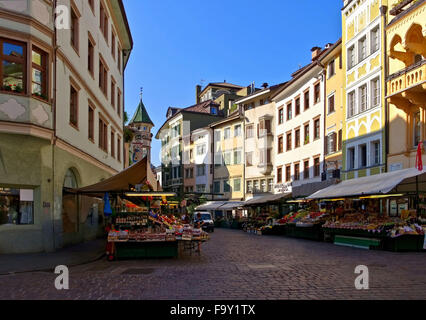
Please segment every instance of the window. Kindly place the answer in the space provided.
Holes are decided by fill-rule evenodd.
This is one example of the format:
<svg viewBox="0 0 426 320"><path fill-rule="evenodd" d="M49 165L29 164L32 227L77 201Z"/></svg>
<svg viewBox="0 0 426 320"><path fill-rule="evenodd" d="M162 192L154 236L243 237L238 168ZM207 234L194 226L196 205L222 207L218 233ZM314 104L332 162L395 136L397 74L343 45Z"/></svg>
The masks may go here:
<svg viewBox="0 0 426 320"><path fill-rule="evenodd" d="M371 165L379 165L380 163L380 141L375 141L371 143Z"/></svg>
<svg viewBox="0 0 426 320"><path fill-rule="evenodd" d="M290 182L291 180L291 167L292 166L288 165L286 167L286 176L285 178L286 182Z"/></svg>
<svg viewBox="0 0 426 320"><path fill-rule="evenodd" d="M277 168L277 183L281 183L282 181L282 167L278 167L280 168Z"/></svg>
<svg viewBox="0 0 426 320"><path fill-rule="evenodd" d="M343 142L342 139L342 129L340 129L338 133L338 150L341 151L342 149Z"/></svg>
<svg viewBox="0 0 426 320"><path fill-rule="evenodd" d="M103 35L106 41L108 40L108 17L105 9L101 1L100 6L100 28Z"/></svg>
<svg viewBox="0 0 426 320"><path fill-rule="evenodd" d="M380 40L379 27L375 27L371 32L370 38L371 40L371 54L379 50L380 46Z"/></svg>
<svg viewBox="0 0 426 320"><path fill-rule="evenodd" d="M111 104L113 108L114 110L115 108L115 100L116 96L115 93L115 89L116 85L115 82L111 76L111 93L110 91L111 99Z"/></svg>
<svg viewBox="0 0 426 320"><path fill-rule="evenodd" d="M200 156L204 155L206 152L206 144L201 144L203 145L197 145L197 155Z"/></svg>
<svg viewBox="0 0 426 320"><path fill-rule="evenodd" d="M92 11L94 12L94 0L89 0L88 3L89 1L89 5Z"/></svg>
<svg viewBox="0 0 426 320"><path fill-rule="evenodd" d="M217 108L215 107L211 107L211 114L213 115L217 115Z"/></svg>
<svg viewBox="0 0 426 320"><path fill-rule="evenodd" d="M374 107L379 105L380 103L380 83L379 78L377 78L371 81L371 107Z"/></svg>
<svg viewBox="0 0 426 320"><path fill-rule="evenodd" d="M420 112L415 112L413 115L413 128L414 134L413 133L414 140L413 138L414 147L417 147L421 140L421 125Z"/></svg>
<svg viewBox="0 0 426 320"><path fill-rule="evenodd" d="M198 177L203 176L207 175L206 174L205 166L203 163L202 165L198 165L196 166L197 174Z"/></svg>
<svg viewBox="0 0 426 320"><path fill-rule="evenodd" d="M283 136L279 136L281 137L278 137L278 154L283 153Z"/></svg>
<svg viewBox="0 0 426 320"><path fill-rule="evenodd" d="M260 165L266 165L271 163L271 149L260 149Z"/></svg>
<svg viewBox="0 0 426 320"><path fill-rule="evenodd" d="M231 192L231 188L229 180L224 180L224 192Z"/></svg>
<svg viewBox="0 0 426 320"><path fill-rule="evenodd" d="M70 117L69 121L71 125L77 128L78 128L78 93L76 89L71 85L70 88Z"/></svg>
<svg viewBox="0 0 426 320"><path fill-rule="evenodd" d="M258 136L261 137L270 133L271 131L270 120L268 119L261 119L259 122L258 127L259 129Z"/></svg>
<svg viewBox="0 0 426 320"><path fill-rule="evenodd" d="M319 177L320 175L320 159L321 158L317 157L315 158L314 159L314 177Z"/></svg>
<svg viewBox="0 0 426 320"><path fill-rule="evenodd" d="M238 165L241 164L242 159L241 158L242 151L240 150L236 150L232 153L234 153L234 165Z"/></svg>
<svg viewBox="0 0 426 320"><path fill-rule="evenodd" d="M280 108L278 111L278 124L283 124L284 120L284 112L283 108Z"/></svg>
<svg viewBox="0 0 426 320"><path fill-rule="evenodd" d="M121 119L121 113L122 115L121 110L121 92L118 88L117 91L117 113Z"/></svg>
<svg viewBox="0 0 426 320"><path fill-rule="evenodd" d="M253 165L253 152L247 152L246 155L246 166L249 167Z"/></svg>
<svg viewBox="0 0 426 320"><path fill-rule="evenodd" d="M215 166L216 167L218 167L222 166L223 162L222 158L223 160L223 158L221 153L216 153L215 156L214 160Z"/></svg>
<svg viewBox="0 0 426 320"><path fill-rule="evenodd" d="M305 160L304 163L304 179L308 179L310 178L309 167L309 160Z"/></svg>
<svg viewBox="0 0 426 320"><path fill-rule="evenodd" d="M0 38L1 53L0 56L1 64L0 69L1 67L2 72L0 72L1 88L2 91L8 91L18 93L26 93L26 48L25 44L18 42L6 40Z"/></svg>
<svg viewBox="0 0 426 320"><path fill-rule="evenodd" d="M309 90L304 93L304 110L306 110L310 108L310 92Z"/></svg>
<svg viewBox="0 0 426 320"><path fill-rule="evenodd" d="M316 140L320 138L320 119L316 119L315 121L314 119L314 140Z"/></svg>
<svg viewBox="0 0 426 320"><path fill-rule="evenodd" d="M252 138L254 135L253 125L248 125L246 128L246 136L247 140L248 138Z"/></svg>
<svg viewBox="0 0 426 320"><path fill-rule="evenodd" d="M331 154L335 152L336 152L337 144L337 135L334 131L327 136L326 137L326 148L327 154Z"/></svg>
<svg viewBox="0 0 426 320"><path fill-rule="evenodd" d="M225 140L230 139L231 135L231 129L229 128L225 128L224 131L224 138Z"/></svg>
<svg viewBox="0 0 426 320"><path fill-rule="evenodd" d="M314 87L314 103L316 104L320 102L321 101L320 84L321 83L317 83Z"/></svg>
<svg viewBox="0 0 426 320"><path fill-rule="evenodd" d="M117 140L117 159L120 163L121 161L121 139L118 135Z"/></svg>
<svg viewBox="0 0 426 320"><path fill-rule="evenodd" d="M247 181L247 193L251 193L253 192L253 188L252 185L253 187L252 181Z"/></svg>
<svg viewBox="0 0 426 320"><path fill-rule="evenodd" d="M357 61L359 62L363 61L367 56L367 42L366 37L363 37L363 38L359 40L358 45L358 51L359 49L358 56L359 60Z"/></svg>
<svg viewBox="0 0 426 320"><path fill-rule="evenodd" d="M101 59L99 59L99 87L103 93L107 96L107 92L108 76L108 72L106 68Z"/></svg>
<svg viewBox="0 0 426 320"><path fill-rule="evenodd" d="M110 134L111 144L111 157L114 158L115 158L115 134L113 130L112 129Z"/></svg>
<svg viewBox="0 0 426 320"><path fill-rule="evenodd" d="M117 66L120 73L121 73L122 67L121 58L122 60L122 51L120 47L118 47L118 51L117 55L118 57L117 62Z"/></svg>
<svg viewBox="0 0 426 320"><path fill-rule="evenodd" d="M260 191L263 193L267 192L266 180L264 179L263 178L260 182Z"/></svg>
<svg viewBox="0 0 426 320"><path fill-rule="evenodd" d="M300 179L300 164L295 164L294 167L294 179L295 181L299 181Z"/></svg>
<svg viewBox="0 0 426 320"><path fill-rule="evenodd" d="M347 149L348 151L348 170L354 169L355 167L355 148L352 147Z"/></svg>
<svg viewBox="0 0 426 320"><path fill-rule="evenodd" d="M310 138L309 133L310 135L309 123L304 125L304 143L305 145L309 143L310 142Z"/></svg>
<svg viewBox="0 0 426 320"><path fill-rule="evenodd" d="M328 114L335 112L335 96L333 95L328 98Z"/></svg>
<svg viewBox="0 0 426 320"><path fill-rule="evenodd" d="M0 187L0 225L8 224L17 225L25 225L34 224L34 191L30 189L12 189Z"/></svg>
<svg viewBox="0 0 426 320"><path fill-rule="evenodd" d="M287 133L286 147L286 151L290 151L292 148L292 133Z"/></svg>
<svg viewBox="0 0 426 320"><path fill-rule="evenodd" d="M359 112L363 112L364 111L367 109L367 85L364 85L359 88Z"/></svg>
<svg viewBox="0 0 426 320"><path fill-rule="evenodd" d="M273 188L274 180L272 179L268 179L268 192L272 192Z"/></svg>
<svg viewBox="0 0 426 320"><path fill-rule="evenodd" d="M220 193L221 191L221 181L214 181L214 193Z"/></svg>
<svg viewBox="0 0 426 320"><path fill-rule="evenodd" d="M348 70L354 67L355 65L355 47L353 46L348 49L348 56L347 54L348 60Z"/></svg>
<svg viewBox="0 0 426 320"><path fill-rule="evenodd" d="M93 143L94 139L94 112L93 108L89 106L88 109L88 139L92 141Z"/></svg>
<svg viewBox="0 0 426 320"><path fill-rule="evenodd" d="M224 161L225 165L231 165L232 161L231 160L231 152L225 152L224 155Z"/></svg>
<svg viewBox="0 0 426 320"><path fill-rule="evenodd" d="M233 180L234 190L232 191L236 192L240 192L241 190L241 180L239 177L238 179L235 179Z"/></svg>
<svg viewBox="0 0 426 320"><path fill-rule="evenodd" d="M329 63L328 68L328 78L330 78L335 75L335 60L333 60Z"/></svg>
<svg viewBox="0 0 426 320"><path fill-rule="evenodd" d="M196 186L197 192L198 193L204 193L206 190L206 185L202 184Z"/></svg>
<svg viewBox="0 0 426 320"><path fill-rule="evenodd" d="M94 76L94 46L90 39L88 41L88 70L92 77Z"/></svg>
<svg viewBox="0 0 426 320"><path fill-rule="evenodd" d="M260 191L259 186L259 180L254 180L253 183L253 189L254 193L258 193Z"/></svg>
<svg viewBox="0 0 426 320"><path fill-rule="evenodd" d="M348 117L351 117L355 115L355 91L348 93Z"/></svg>
<svg viewBox="0 0 426 320"><path fill-rule="evenodd" d="M32 94L45 100L48 100L48 95L47 90L48 92L47 77L47 69L48 61L47 54L35 47L33 47L32 54Z"/></svg>
<svg viewBox="0 0 426 320"><path fill-rule="evenodd" d="M300 129L296 129L295 132L295 148L301 147L300 146Z"/></svg>
<svg viewBox="0 0 426 320"><path fill-rule="evenodd" d="M100 149L106 152L108 152L108 134L107 136L108 129L107 125L100 117L99 122L99 145Z"/></svg>
<svg viewBox="0 0 426 320"><path fill-rule="evenodd" d="M114 33L112 29L111 32L111 53L114 60L116 59L116 38Z"/></svg>
<svg viewBox="0 0 426 320"><path fill-rule="evenodd" d="M287 121L292 119L292 103L291 103L287 105Z"/></svg>
<svg viewBox="0 0 426 320"><path fill-rule="evenodd" d="M241 135L241 125L236 125L234 128L234 137L240 137Z"/></svg>
<svg viewBox="0 0 426 320"><path fill-rule="evenodd" d="M299 97L295 99L295 116L298 116L300 113L300 99Z"/></svg>
<svg viewBox="0 0 426 320"><path fill-rule="evenodd" d="M73 8L71 10L71 26L70 24L71 30L70 29L71 37L71 44L74 49L78 52L79 48L79 19L77 14Z"/></svg>
<svg viewBox="0 0 426 320"><path fill-rule="evenodd" d="M359 146L359 167L362 168L366 167L367 165L367 146L364 144Z"/></svg>
<svg viewBox="0 0 426 320"><path fill-rule="evenodd" d="M214 141L217 142L221 140L221 131L219 130L215 130L214 133Z"/></svg>

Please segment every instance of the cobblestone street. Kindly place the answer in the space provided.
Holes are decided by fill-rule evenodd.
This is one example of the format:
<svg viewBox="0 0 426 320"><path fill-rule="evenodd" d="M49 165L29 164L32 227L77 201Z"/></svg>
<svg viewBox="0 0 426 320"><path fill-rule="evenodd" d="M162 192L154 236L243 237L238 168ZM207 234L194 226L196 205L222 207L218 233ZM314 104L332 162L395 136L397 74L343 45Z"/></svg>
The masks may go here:
<svg viewBox="0 0 426 320"><path fill-rule="evenodd" d="M57 291L54 286L55 274L45 272L17 274L0 276L0 299L202 299L240 299L247 300L270 299L426 299L426 257L424 253L395 253L379 251L370 251L304 240L273 236L255 236L236 230L216 229L208 243L204 245L201 256L188 256L178 259L137 260L108 262L104 259L88 264L70 268L70 290ZM356 265L365 265L369 267L370 289L361 291L355 290L354 281L357 276L354 272Z"/></svg>

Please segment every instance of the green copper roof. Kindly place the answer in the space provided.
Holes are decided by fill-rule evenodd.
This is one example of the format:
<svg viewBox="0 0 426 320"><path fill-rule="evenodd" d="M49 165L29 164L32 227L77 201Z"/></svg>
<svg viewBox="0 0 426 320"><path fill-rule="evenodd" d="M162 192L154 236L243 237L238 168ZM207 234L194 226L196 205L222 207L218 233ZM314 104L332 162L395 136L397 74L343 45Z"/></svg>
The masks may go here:
<svg viewBox="0 0 426 320"><path fill-rule="evenodd" d="M154 123L151 120L146 109L146 108L141 100L133 117L130 122L131 123L145 123L152 124L154 127Z"/></svg>

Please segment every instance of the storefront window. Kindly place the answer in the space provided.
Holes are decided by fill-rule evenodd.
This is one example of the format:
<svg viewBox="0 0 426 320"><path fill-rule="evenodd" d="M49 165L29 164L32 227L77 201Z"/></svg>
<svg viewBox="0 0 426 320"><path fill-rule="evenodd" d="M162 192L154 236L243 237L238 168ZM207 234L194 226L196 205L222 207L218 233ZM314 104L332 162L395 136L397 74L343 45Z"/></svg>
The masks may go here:
<svg viewBox="0 0 426 320"><path fill-rule="evenodd" d="M33 190L19 189L0 188L0 225L14 224L15 225L26 225L34 223L34 209Z"/></svg>

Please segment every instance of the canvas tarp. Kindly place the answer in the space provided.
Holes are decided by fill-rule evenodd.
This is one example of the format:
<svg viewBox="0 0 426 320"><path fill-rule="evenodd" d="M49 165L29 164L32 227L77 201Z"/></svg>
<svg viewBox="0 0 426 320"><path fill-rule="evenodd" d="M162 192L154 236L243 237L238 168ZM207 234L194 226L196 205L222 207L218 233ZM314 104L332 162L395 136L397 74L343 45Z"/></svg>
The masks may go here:
<svg viewBox="0 0 426 320"><path fill-rule="evenodd" d="M327 187L312 194L306 199L325 199L347 197L354 197L372 195L379 195L393 193L401 193L416 192L417 190L420 192L426 192L426 170L420 171L415 168L410 168L401 170L375 175L349 180L346 180L338 184ZM418 177L418 183L416 187L416 177Z"/></svg>

